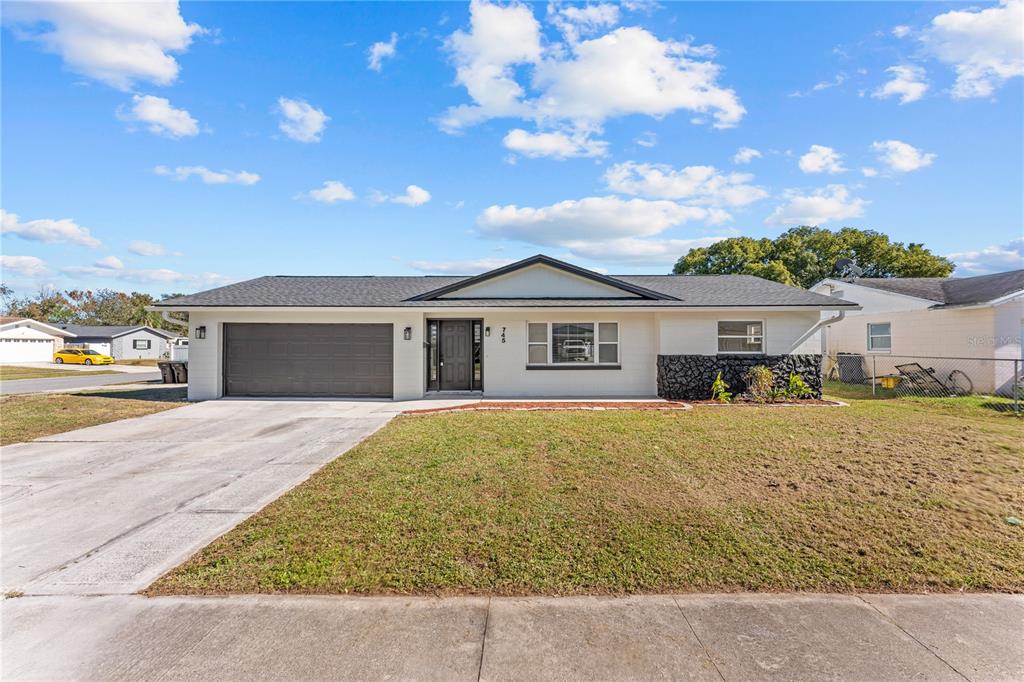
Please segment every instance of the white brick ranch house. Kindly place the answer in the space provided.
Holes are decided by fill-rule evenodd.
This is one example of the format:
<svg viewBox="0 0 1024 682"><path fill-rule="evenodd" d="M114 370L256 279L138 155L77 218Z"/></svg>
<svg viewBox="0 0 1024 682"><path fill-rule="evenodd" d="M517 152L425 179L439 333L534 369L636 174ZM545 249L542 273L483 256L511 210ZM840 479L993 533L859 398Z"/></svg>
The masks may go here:
<svg viewBox="0 0 1024 682"><path fill-rule="evenodd" d="M437 392L477 392L487 396L626 396L705 397L718 368L730 377L751 364L768 364L782 376L796 370L820 388L820 330L857 304L750 276L604 275L541 255L475 276L268 276L161 302L154 310L189 312L189 398L195 400L232 396L361 397L416 399Z"/></svg>

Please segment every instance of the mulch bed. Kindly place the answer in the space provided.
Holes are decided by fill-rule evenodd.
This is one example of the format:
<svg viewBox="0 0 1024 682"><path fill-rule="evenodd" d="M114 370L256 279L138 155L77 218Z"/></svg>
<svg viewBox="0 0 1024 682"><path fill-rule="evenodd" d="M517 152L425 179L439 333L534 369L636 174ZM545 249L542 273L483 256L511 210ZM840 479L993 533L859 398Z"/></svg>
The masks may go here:
<svg viewBox="0 0 1024 682"><path fill-rule="evenodd" d="M737 406L760 407L784 407L817 406L837 407L846 406L846 403L821 399L809 399L794 401L790 401L771 403L761 403L750 400L737 400L732 402L726 403L708 399L709 400L693 400L687 401L688 404L696 406L715 406L722 407Z"/></svg>
<svg viewBox="0 0 1024 682"><path fill-rule="evenodd" d="M404 414L424 414L455 411L501 410L592 410L596 411L605 410L668 410L683 411L691 409L687 403L675 402L596 402L589 401L573 402L513 402L482 402L464 405L434 408L419 409L405 411Z"/></svg>

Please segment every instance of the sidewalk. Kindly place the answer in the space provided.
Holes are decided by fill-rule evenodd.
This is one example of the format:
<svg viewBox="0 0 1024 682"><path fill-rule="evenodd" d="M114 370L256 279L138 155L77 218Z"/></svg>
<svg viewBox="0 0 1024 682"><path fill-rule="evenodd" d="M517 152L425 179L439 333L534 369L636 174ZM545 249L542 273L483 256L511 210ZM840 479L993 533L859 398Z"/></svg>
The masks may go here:
<svg viewBox="0 0 1024 682"><path fill-rule="evenodd" d="M823 595L719 594L609 598L412 598L251 596L197 598L121 596L45 596L8 599L3 602L3 679L176 680L278 679L589 680L658 679L741 680L775 679L796 680L1018 680L1024 678L1024 597L1009 595Z"/></svg>

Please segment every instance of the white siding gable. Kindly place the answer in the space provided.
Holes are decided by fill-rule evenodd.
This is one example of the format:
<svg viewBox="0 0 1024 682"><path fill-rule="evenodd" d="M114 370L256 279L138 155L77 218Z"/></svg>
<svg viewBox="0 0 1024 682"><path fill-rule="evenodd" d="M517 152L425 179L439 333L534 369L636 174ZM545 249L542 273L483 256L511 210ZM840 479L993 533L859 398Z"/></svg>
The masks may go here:
<svg viewBox="0 0 1024 682"><path fill-rule="evenodd" d="M835 292L841 291L843 300L857 303L864 307L861 311L849 311L848 316L877 313L901 311L922 310L933 306L937 302L912 296L861 286L851 282L826 279L810 290L825 295L836 295Z"/></svg>
<svg viewBox="0 0 1024 682"><path fill-rule="evenodd" d="M441 296L440 298L614 298L640 298L636 294L541 264L533 265L465 287Z"/></svg>

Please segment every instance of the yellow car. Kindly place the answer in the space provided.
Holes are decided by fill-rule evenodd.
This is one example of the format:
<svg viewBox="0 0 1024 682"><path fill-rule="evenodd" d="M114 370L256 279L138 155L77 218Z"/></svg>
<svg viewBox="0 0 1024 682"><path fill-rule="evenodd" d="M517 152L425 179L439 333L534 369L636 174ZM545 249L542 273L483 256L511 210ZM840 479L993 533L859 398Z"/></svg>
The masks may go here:
<svg viewBox="0 0 1024 682"><path fill-rule="evenodd" d="M97 365L114 364L114 359L110 356L102 354L90 349L65 348L55 353L53 360L55 364L74 364Z"/></svg>

